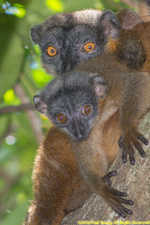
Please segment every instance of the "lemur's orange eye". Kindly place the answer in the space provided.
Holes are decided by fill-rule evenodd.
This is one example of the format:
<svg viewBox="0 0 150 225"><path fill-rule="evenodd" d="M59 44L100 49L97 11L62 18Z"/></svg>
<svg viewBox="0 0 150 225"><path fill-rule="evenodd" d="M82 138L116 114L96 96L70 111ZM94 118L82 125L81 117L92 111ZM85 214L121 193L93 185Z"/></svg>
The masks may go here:
<svg viewBox="0 0 150 225"><path fill-rule="evenodd" d="M54 57L57 53L57 49L56 48L52 46L48 46L46 52L47 50L47 54L51 57Z"/></svg>
<svg viewBox="0 0 150 225"><path fill-rule="evenodd" d="M87 116L91 114L93 110L93 109L91 105L87 105L83 107L82 112L85 116Z"/></svg>
<svg viewBox="0 0 150 225"><path fill-rule="evenodd" d="M67 118L64 114L60 113L61 114L57 114L56 118L58 122L63 123L65 123L67 120Z"/></svg>
<svg viewBox="0 0 150 225"><path fill-rule="evenodd" d="M95 46L96 48L95 43L91 42L89 42L83 45L81 50L84 52L88 53L92 52L95 48Z"/></svg>

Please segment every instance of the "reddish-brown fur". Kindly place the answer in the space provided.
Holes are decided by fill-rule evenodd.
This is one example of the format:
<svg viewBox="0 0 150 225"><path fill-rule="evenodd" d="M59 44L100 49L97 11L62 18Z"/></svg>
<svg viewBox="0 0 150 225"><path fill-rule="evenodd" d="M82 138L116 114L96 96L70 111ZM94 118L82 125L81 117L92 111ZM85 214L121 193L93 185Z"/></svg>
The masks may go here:
<svg viewBox="0 0 150 225"><path fill-rule="evenodd" d="M29 213L26 219L25 224L38 225L45 224L51 224L56 225L60 224L62 219L67 213L72 211L81 206L90 194L90 192L80 175L72 149L70 140L67 134L60 132L58 128L53 127L48 133L42 145L39 149L35 160L34 167L33 175L34 193L34 199L32 205L29 209Z"/></svg>
<svg viewBox="0 0 150 225"><path fill-rule="evenodd" d="M148 0L139 0L138 5L138 13L142 21L147 22L149 22L150 20L150 1Z"/></svg>
<svg viewBox="0 0 150 225"><path fill-rule="evenodd" d="M40 224L49 225L47 224L55 225L59 225L65 215L70 212L73 211L83 205L84 201L90 196L91 192L88 188L80 174L72 148L70 139L67 134L63 133L58 128L54 127L49 130L49 131L43 143L39 149L35 160L33 173L34 195L34 199L28 211L28 214L26 218L25 225L42 225ZM110 164L113 162L116 156L119 149L116 142L121 132L118 128L118 118L116 112L110 119L105 122L106 126L104 125L102 129L104 134L103 141L105 150ZM111 134L113 129L113 135Z"/></svg>
<svg viewBox="0 0 150 225"><path fill-rule="evenodd" d="M78 168L71 144L70 138L66 134L61 132L58 128L54 127L48 133L42 145L38 151L34 165L33 177L34 191L34 199L30 207L26 218L25 225L59 225L66 214L81 206L91 193L81 176ZM126 40L125 36L130 39L131 36L135 37L134 40L140 39L144 48L146 52L147 57L145 62L140 70L146 71L150 71L150 65L149 61L150 53L150 24L140 24L132 31L122 31L122 34L119 40L115 41L110 40L107 46L107 50L111 53L115 53L120 54L120 48L122 48L122 40L124 44ZM102 127L102 144L108 160L108 164L111 165L115 158L119 149L117 141L121 134L119 113L115 112L111 117L106 120ZM129 47L130 50L131 45Z"/></svg>

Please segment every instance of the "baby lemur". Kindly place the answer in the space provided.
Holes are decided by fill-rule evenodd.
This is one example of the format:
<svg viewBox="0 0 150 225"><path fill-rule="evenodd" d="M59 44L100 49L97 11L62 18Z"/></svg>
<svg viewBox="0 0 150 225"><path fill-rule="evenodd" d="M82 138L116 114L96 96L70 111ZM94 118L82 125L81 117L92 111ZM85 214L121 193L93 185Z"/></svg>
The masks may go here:
<svg viewBox="0 0 150 225"><path fill-rule="evenodd" d="M120 119L120 124L117 128L117 136L115 132L116 144L120 136L119 144L123 147L123 162L126 158L128 153L132 164L134 163L134 151L133 146L138 150L142 157L146 155L140 143L140 141L146 145L149 143L144 136L138 131L138 124L140 120L150 109L150 77L148 73L133 72L124 65L119 63L117 57L106 54L88 60L82 63L76 68L76 72L69 74L70 75L65 74L60 77L56 78L53 82L48 84L42 92L34 97L34 103L37 110L44 114L57 126L65 132L70 135L73 140L73 147L80 172L82 175L89 188L96 193L101 195L113 209L123 217L125 217L125 213L132 213L118 202L130 204L132 202L116 197L118 195L125 196L119 192L114 190L107 185L110 183L108 176L113 175L105 175L112 161L112 157L109 151L107 152L104 147L102 142L101 133L105 124L111 117L117 113L119 113ZM90 74L78 71L84 71L102 75L100 76L92 76L90 79ZM111 153L114 157L118 154L118 149ZM96 106L96 97L101 98ZM106 83L108 89L106 94ZM91 84L94 91L91 91ZM118 127L122 128L119 131Z"/></svg>
<svg viewBox="0 0 150 225"><path fill-rule="evenodd" d="M148 0L140 0L139 3L138 9L140 18L141 18L141 22L137 23L135 27L133 29L129 30L121 29L120 32L119 38L116 40L111 39L111 41L107 43L106 47L106 51L107 51L118 56L118 60L119 60L123 63L124 63L129 67L135 69L139 71L143 71L150 72L150 62L149 64L150 58L150 1Z"/></svg>
<svg viewBox="0 0 150 225"><path fill-rule="evenodd" d="M34 96L34 104L36 109L47 116L57 127L69 135L73 140L74 151L80 172L81 173L89 188L93 191L101 195L114 210L122 216L125 217L126 213L130 214L133 212L123 206L122 203L129 204L133 204L133 202L122 198L126 196L126 194L118 191L110 187L110 178L116 174L114 171L108 174L107 173L108 169L118 152L119 148L117 144L121 131L118 128L114 131L116 140L114 146L109 150L103 146L101 136L103 136L103 126L106 125L109 119L118 114L118 109L117 105L114 105L114 101L112 97L106 97L107 87L101 77L91 74L79 72L74 72L69 74L63 74L62 76L58 77L46 86L38 95Z"/></svg>

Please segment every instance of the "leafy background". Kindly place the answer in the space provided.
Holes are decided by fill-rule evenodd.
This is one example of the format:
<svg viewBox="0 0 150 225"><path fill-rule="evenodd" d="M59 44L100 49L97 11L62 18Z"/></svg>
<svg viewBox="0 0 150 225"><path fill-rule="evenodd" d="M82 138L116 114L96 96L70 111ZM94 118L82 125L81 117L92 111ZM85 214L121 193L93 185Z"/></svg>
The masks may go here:
<svg viewBox="0 0 150 225"><path fill-rule="evenodd" d="M0 225L20 225L25 216L32 197L32 186L31 177L34 158L39 144L42 138L51 125L47 119L41 116L32 109L32 96L49 81L53 78L46 74L44 70L41 68L40 59L40 52L37 46L32 43L30 36L30 29L33 24L40 23L48 17L59 12L68 12L86 8L105 9L109 9L116 11L129 7L134 7L137 1L132 0L77 0L73 1L69 0L14 0L6 1L0 0Z"/></svg>

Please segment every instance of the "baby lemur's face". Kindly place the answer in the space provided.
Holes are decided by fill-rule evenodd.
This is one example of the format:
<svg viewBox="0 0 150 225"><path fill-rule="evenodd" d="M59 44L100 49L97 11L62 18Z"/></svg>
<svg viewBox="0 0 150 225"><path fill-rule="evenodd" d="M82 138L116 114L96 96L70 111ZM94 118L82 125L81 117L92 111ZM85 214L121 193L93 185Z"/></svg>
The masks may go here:
<svg viewBox="0 0 150 225"><path fill-rule="evenodd" d="M67 13L57 14L46 20L43 24L34 26L31 30L31 36L34 42L40 46L41 52L41 56L42 64L48 73L53 75L57 74L61 74L65 72L69 71L80 62L82 62L97 55L100 55L104 50L109 37L113 38L117 38L119 33L119 24L115 15L115 14L110 11L103 12L96 10L86 10L82 11L78 11L73 13Z"/></svg>
<svg viewBox="0 0 150 225"><path fill-rule="evenodd" d="M93 121L98 113L98 102L99 98L104 98L106 91L106 86L101 77L87 74L82 72L73 72L69 74L64 74L51 82L47 84L47 85L39 94L34 96L34 104L36 109L47 116L55 125L62 129L66 132L75 140L82 140L87 138L92 127Z"/></svg>

